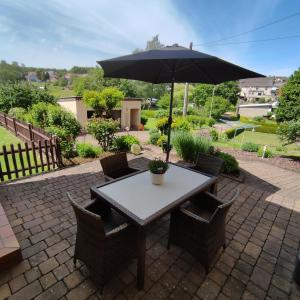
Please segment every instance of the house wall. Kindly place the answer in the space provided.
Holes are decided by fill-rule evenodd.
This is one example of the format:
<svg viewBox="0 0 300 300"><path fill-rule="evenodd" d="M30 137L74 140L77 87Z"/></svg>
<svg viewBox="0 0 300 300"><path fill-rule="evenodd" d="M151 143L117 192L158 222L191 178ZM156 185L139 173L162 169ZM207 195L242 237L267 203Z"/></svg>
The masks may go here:
<svg viewBox="0 0 300 300"><path fill-rule="evenodd" d="M131 127L131 119L130 114L131 116L131 110L133 109L138 110L134 112L135 116L134 115L135 120L134 124L140 124L141 112L141 101L139 100L130 100L124 99L123 102L122 106L121 119L121 128L124 129L127 127L130 129Z"/></svg>
<svg viewBox="0 0 300 300"><path fill-rule="evenodd" d="M248 117L252 118L258 116L266 116L268 112L272 111L271 107L264 106L262 107L239 107L239 114L242 116Z"/></svg>

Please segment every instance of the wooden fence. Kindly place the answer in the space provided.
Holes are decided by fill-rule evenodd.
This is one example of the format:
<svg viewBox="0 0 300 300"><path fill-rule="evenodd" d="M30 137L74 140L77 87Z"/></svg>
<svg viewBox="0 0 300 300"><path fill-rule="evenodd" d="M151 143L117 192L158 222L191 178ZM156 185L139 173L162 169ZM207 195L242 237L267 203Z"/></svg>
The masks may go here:
<svg viewBox="0 0 300 300"><path fill-rule="evenodd" d="M0 181L3 181L18 178L23 176L30 175L53 169L60 168L62 165L62 160L59 141L56 137L43 131L42 129L32 126L32 125L10 117L3 113L0 113L0 124L13 133L25 141L24 145L19 144L7 146L5 144L0 151Z"/></svg>

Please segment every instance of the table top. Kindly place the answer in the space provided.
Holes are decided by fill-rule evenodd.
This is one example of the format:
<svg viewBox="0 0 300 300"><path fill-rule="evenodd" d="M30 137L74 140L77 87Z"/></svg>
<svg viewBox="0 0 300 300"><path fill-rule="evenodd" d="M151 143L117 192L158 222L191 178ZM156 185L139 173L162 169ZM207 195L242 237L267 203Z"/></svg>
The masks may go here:
<svg viewBox="0 0 300 300"><path fill-rule="evenodd" d="M144 171L118 180L114 180L98 187L92 188L93 192L97 194L111 205L121 212L125 214L140 225L145 225L156 218L182 203L193 194L205 189L215 181L216 177L208 175L173 164L169 164L169 168L164 177L164 183L161 185L154 185L151 181L151 174L149 170Z"/></svg>

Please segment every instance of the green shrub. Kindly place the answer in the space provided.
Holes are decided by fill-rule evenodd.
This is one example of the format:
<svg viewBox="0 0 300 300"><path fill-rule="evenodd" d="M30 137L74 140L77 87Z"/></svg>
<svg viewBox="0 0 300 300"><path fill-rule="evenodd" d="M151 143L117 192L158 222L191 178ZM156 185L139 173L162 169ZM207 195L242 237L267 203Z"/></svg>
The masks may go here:
<svg viewBox="0 0 300 300"><path fill-rule="evenodd" d="M243 132L245 130L243 129L237 129L236 131L236 128L229 128L231 129L227 129L225 132L226 136L230 139L234 137L234 135L236 136Z"/></svg>
<svg viewBox="0 0 300 300"><path fill-rule="evenodd" d="M278 133L281 140L288 144L295 142L298 139L296 138L300 138L300 118L299 120L286 122L281 123L278 129Z"/></svg>
<svg viewBox="0 0 300 300"><path fill-rule="evenodd" d="M211 127L215 124L215 120L212 118L206 118L206 122L205 122L207 126Z"/></svg>
<svg viewBox="0 0 300 300"><path fill-rule="evenodd" d="M14 107L9 110L8 115L15 118L19 120L24 120L25 114L26 114L26 110L24 108L20 107Z"/></svg>
<svg viewBox="0 0 300 300"><path fill-rule="evenodd" d="M194 162L196 159L198 153L208 153L212 151L212 147L211 142L207 139L203 137L197 136L195 136L190 133L189 133L182 131L178 131L173 135L172 142L177 153L183 160L188 161Z"/></svg>
<svg viewBox="0 0 300 300"><path fill-rule="evenodd" d="M88 122L87 131L95 137L99 143L102 148L106 151L110 149L112 145L114 137L114 135L117 131L119 128L119 124L118 122L111 119L101 119L93 118Z"/></svg>
<svg viewBox="0 0 300 300"><path fill-rule="evenodd" d="M142 115L141 118L141 123L142 125L146 125L147 121L148 121L148 117Z"/></svg>
<svg viewBox="0 0 300 300"><path fill-rule="evenodd" d="M196 115L188 115L186 118L189 123L190 123L193 128L201 128L205 123L206 125L206 118Z"/></svg>
<svg viewBox="0 0 300 300"><path fill-rule="evenodd" d="M158 129L151 129L149 132L149 142L154 145L157 145L157 142L161 135Z"/></svg>
<svg viewBox="0 0 300 300"><path fill-rule="evenodd" d="M265 151L264 156L265 158L269 158L273 157L273 153L271 149L267 148ZM259 157L263 157L263 147L261 147L257 152L257 156Z"/></svg>
<svg viewBox="0 0 300 300"><path fill-rule="evenodd" d="M47 131L47 132L57 136L59 138L60 142L60 146L62 155L67 158L70 158L75 156L76 154L74 150L75 141L72 138L64 128L55 126L51 126L44 129Z"/></svg>
<svg viewBox="0 0 300 300"><path fill-rule="evenodd" d="M113 142L113 148L117 151L130 151L132 145L135 144L140 144L139 140L134 136L132 135L121 135L123 136L116 137Z"/></svg>
<svg viewBox="0 0 300 300"><path fill-rule="evenodd" d="M167 136L165 135L161 135L158 139L156 144L161 147L163 147L163 145L167 143Z"/></svg>
<svg viewBox="0 0 300 300"><path fill-rule="evenodd" d="M76 146L76 150L79 156L84 158L88 158L88 157L92 158L97 157L103 152L101 148L99 147L97 147L88 143L77 143Z"/></svg>
<svg viewBox="0 0 300 300"><path fill-rule="evenodd" d="M264 118L261 116L255 116L253 119L254 121L259 122L265 122Z"/></svg>
<svg viewBox="0 0 300 300"><path fill-rule="evenodd" d="M226 174L238 174L239 172L239 165L237 161L234 156L231 155L223 152L216 152L215 155L220 158L224 160L223 171Z"/></svg>
<svg viewBox="0 0 300 300"><path fill-rule="evenodd" d="M161 110L157 110L154 115L155 118L159 118L168 117L169 113L168 110L164 110L160 109Z"/></svg>
<svg viewBox="0 0 300 300"><path fill-rule="evenodd" d="M141 113L141 115L147 118L154 118L155 116L156 111L152 110L142 110Z"/></svg>
<svg viewBox="0 0 300 300"><path fill-rule="evenodd" d="M278 129L278 125L276 124L266 124L268 123L264 124L260 126L255 128L256 133L257 132L273 134L276 134Z"/></svg>
<svg viewBox="0 0 300 300"><path fill-rule="evenodd" d="M182 117L178 117L174 119L172 125L172 129L179 130L190 131L190 125L186 118Z"/></svg>
<svg viewBox="0 0 300 300"><path fill-rule="evenodd" d="M210 132L210 136L213 142L214 141L218 141L218 132L214 129L213 128Z"/></svg>
<svg viewBox="0 0 300 300"><path fill-rule="evenodd" d="M174 109L173 107L172 114L175 116L182 116L183 110L180 108L175 107Z"/></svg>
<svg viewBox="0 0 300 300"><path fill-rule="evenodd" d="M251 142L247 142L243 144L242 144L241 148L243 151L252 152L257 152L259 148L259 145Z"/></svg>
<svg viewBox="0 0 300 300"><path fill-rule="evenodd" d="M168 128L168 118L166 117L162 117L164 118L161 118L156 121L156 125L157 129L162 133L160 134L167 134Z"/></svg>
<svg viewBox="0 0 300 300"><path fill-rule="evenodd" d="M281 152L287 152L287 148L282 145L278 146L275 148L276 151Z"/></svg>

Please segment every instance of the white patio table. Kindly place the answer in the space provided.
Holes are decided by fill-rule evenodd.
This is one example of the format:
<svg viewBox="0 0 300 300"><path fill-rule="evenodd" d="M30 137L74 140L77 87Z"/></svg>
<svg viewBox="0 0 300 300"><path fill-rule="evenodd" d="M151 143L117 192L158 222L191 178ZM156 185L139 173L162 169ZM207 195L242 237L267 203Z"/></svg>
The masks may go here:
<svg viewBox="0 0 300 300"><path fill-rule="evenodd" d="M216 177L193 170L189 169L185 167L169 163L169 168L165 175L164 182L162 185L153 185L151 182L150 170L146 170L116 179L91 188L91 197L98 199L104 202L109 206L115 209L129 220L134 225L138 227L138 255L137 278L137 285L138 289L142 289L144 285L145 265L146 239L146 226L168 213L177 208L186 201L193 195L208 189L218 179Z"/></svg>

